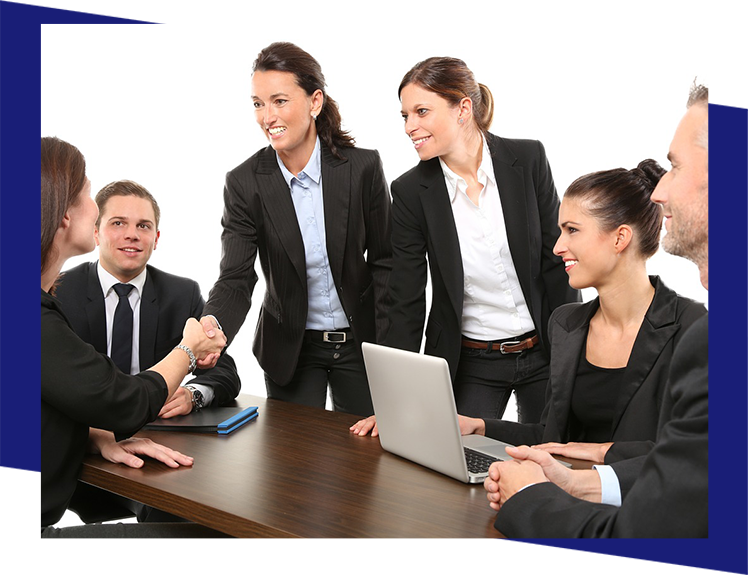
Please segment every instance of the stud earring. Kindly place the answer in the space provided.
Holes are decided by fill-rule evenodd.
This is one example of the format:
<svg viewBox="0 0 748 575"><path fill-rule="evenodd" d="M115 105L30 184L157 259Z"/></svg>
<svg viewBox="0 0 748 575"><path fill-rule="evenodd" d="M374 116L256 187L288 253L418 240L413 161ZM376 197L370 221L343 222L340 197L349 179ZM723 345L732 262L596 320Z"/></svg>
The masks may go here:
<svg viewBox="0 0 748 575"><path fill-rule="evenodd" d="M311 116L315 122L317 119L317 115L316 115L313 113L311 113Z"/></svg>
<svg viewBox="0 0 748 575"><path fill-rule="evenodd" d="M459 124L463 124L464 122L463 118L459 118L458 121Z"/></svg>

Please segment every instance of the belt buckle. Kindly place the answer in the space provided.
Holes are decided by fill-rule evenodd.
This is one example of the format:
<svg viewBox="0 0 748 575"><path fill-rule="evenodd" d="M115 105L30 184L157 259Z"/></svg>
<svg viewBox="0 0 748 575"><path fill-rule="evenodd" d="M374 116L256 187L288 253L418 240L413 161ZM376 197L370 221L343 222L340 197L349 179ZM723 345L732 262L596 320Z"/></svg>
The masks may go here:
<svg viewBox="0 0 748 575"><path fill-rule="evenodd" d="M323 334L323 342L338 343L345 343L347 340L347 334L344 332L332 332L325 331ZM329 337L330 335L337 336L342 336L342 339L338 340L330 340Z"/></svg>
<svg viewBox="0 0 748 575"><path fill-rule="evenodd" d="M504 346L513 346L518 345L522 343L521 341L510 341L506 342L500 343L499 350L502 354L519 353L523 350L510 351L506 351Z"/></svg>

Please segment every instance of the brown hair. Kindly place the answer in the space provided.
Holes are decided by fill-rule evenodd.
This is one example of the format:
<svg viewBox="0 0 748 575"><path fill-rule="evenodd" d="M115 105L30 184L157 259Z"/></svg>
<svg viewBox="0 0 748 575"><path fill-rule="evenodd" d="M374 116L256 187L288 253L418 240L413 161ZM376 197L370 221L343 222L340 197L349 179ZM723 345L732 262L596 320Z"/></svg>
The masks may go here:
<svg viewBox="0 0 748 575"><path fill-rule="evenodd" d="M654 160L648 159L639 163L638 167L630 170L622 168L596 172L580 177L571 184L564 194L564 198L575 199L584 202L584 209L597 220L604 231L611 231L624 224L631 225L637 233L639 252L646 258L651 257L658 249L663 218L660 206L651 201L651 195L660 179L667 172Z"/></svg>
<svg viewBox="0 0 748 575"><path fill-rule="evenodd" d="M86 167L85 158L76 147L55 137L41 137L41 271L43 275L56 256L53 244L55 236L68 209L78 204L86 181Z"/></svg>
<svg viewBox="0 0 748 575"><path fill-rule="evenodd" d="M477 83L472 72L462 60L456 58L442 57L433 57L418 63L405 74L398 89L398 98L406 85L415 84L427 90L435 93L446 100L453 106L457 106L462 99L466 97L471 98L473 105L473 116L480 131L486 133L492 122L494 110L494 101L491 92L485 85Z"/></svg>
<svg viewBox="0 0 748 575"><path fill-rule="evenodd" d="M341 126L342 120L337 103L325 93L326 82L319 63L309 54L294 44L287 42L275 42L261 50L253 64L252 71L275 71L288 72L294 74L297 85L303 89L309 97L321 89L324 98L322 108L316 120L316 129L321 141L325 144L335 157L342 159L337 147L355 147L355 140L348 131L344 131Z"/></svg>
<svg viewBox="0 0 748 575"><path fill-rule="evenodd" d="M99 216L96 221L96 227L98 228L100 224L102 215L109 199L115 196L134 196L148 200L152 205L155 217L155 226L158 231L160 216L160 209L155 199L149 191L141 185L135 182L128 180L120 180L108 184L97 193L95 200L99 210Z"/></svg>

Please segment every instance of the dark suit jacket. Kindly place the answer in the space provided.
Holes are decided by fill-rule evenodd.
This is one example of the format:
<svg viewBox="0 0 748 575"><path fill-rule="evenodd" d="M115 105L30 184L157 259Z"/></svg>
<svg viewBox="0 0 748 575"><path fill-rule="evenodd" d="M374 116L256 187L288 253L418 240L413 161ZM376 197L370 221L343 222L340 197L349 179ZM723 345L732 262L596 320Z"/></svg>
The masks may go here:
<svg viewBox="0 0 748 575"><path fill-rule="evenodd" d="M655 295L642 323L631 352L610 430L610 441L614 442L605 458L607 463L648 453L657 437L659 419L674 350L682 336L697 319L706 314L704 306L687 298L680 297L656 276L651 276L650 280L655 289ZM552 314L549 326L551 349L550 377L546 395L546 406L539 424L522 424L499 420L486 420L486 435L516 445L531 445L547 442L583 441L571 415L571 403L579 361L583 353L590 321L599 308L599 297L589 303L564 305Z"/></svg>
<svg viewBox="0 0 748 575"><path fill-rule="evenodd" d="M267 146L226 175L222 243L223 250L219 278L211 291L204 312L215 316L221 324L230 343L242 325L251 304L251 296L257 280L254 264L258 251L266 288L252 349L262 368L274 382L282 386L289 382L295 370L304 335L308 309L305 250L289 189L277 163L276 152ZM381 341L386 331L387 323L386 285L391 267L390 232L390 201L379 155L376 151L354 148L339 148L342 159L335 158L323 143L321 163L327 253L335 286L357 343Z"/></svg>
<svg viewBox="0 0 748 575"><path fill-rule="evenodd" d="M390 328L386 341L387 345L416 352L420 350L425 318L425 297L427 281L427 259L431 274L432 302L426 329L425 353L446 358L454 380L460 353L464 285L461 251L449 196L438 157L420 163L392 183L393 207L393 267L389 286L391 297ZM518 274L520 285L545 353L548 354L546 327L551 311L564 303L580 301L579 293L569 286L562 259L552 253L558 234L558 197L542 144L538 141L505 139L487 133L487 139L499 192L511 255Z"/></svg>
<svg viewBox="0 0 748 575"><path fill-rule="evenodd" d="M683 336L673 356L668 390L673 402L672 418L664 425L653 449L644 459L639 477L620 508L602 504L594 504L572 497L554 484L543 483L530 486L509 499L498 513L495 525L500 532L511 538L616 537L708 537L708 316L702 316Z"/></svg>
<svg viewBox="0 0 748 575"><path fill-rule="evenodd" d="M201 318L204 304L198 284L192 280L166 273L149 265L140 305L140 368L145 370L162 360L181 340L185 322L190 317ZM104 298L98 276L95 262L82 264L64 273L56 290L56 296L77 335L101 353L107 354L106 316ZM197 370L193 382L213 387L215 396L211 405L218 406L231 402L238 394L241 386L234 360L224 353L212 370Z"/></svg>
<svg viewBox="0 0 748 575"><path fill-rule="evenodd" d="M42 484L41 527L52 525L61 518L75 489L88 442L89 426L129 435L156 418L167 397L167 387L162 376L152 371L146 371L134 376L123 374L109 358L101 354L75 334L56 299L42 291L41 296L41 474Z"/></svg>

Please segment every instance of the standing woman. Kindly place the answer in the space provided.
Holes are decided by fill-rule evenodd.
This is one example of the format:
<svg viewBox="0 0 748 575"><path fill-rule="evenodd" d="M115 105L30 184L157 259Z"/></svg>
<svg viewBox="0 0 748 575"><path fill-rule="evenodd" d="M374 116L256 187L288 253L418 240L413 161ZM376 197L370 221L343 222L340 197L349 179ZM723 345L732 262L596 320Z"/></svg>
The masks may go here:
<svg viewBox="0 0 748 575"><path fill-rule="evenodd" d="M221 273L209 296L202 322L207 332L219 326L231 342L246 318L257 277L254 265L258 251L266 288L252 349L264 371L268 397L324 408L329 383L334 410L366 416L374 413L360 348L362 341L382 341L387 329L386 287L391 267L390 230L390 200L378 152L355 148L353 138L342 129L337 103L325 93L325 80L317 60L292 43L274 43L262 50L253 64L252 97L256 121L271 144L230 172L225 179Z"/></svg>
<svg viewBox="0 0 748 575"><path fill-rule="evenodd" d="M68 258L94 250L94 226L99 210L90 195L91 186L86 176L84 158L77 148L57 138L41 138L41 524L43 537L83 536L109 537L128 536L204 536L211 531L194 524L173 527L169 525L98 525L61 529L51 527L62 517L75 490L85 452L99 453L107 460L138 468L144 463L137 455L147 455L173 467L192 464L192 458L146 439L129 439L117 442L112 432L130 436L155 418L166 401L178 388L183 378L194 369L196 358L205 359L208 354L219 354L225 342L223 336L208 338L195 318L187 321L180 343L161 362L137 375L123 374L108 357L99 353L76 335L54 296L54 288L61 269Z"/></svg>
<svg viewBox="0 0 748 575"><path fill-rule="evenodd" d="M458 412L475 417L501 418L513 389L516 394L520 422L538 422L544 406L544 394L548 376L547 322L551 312L564 303L580 301L579 293L568 285L562 260L552 254L558 234L557 223L559 201L543 146L539 141L505 139L487 132L493 117L493 99L488 87L478 83L463 61L455 58L430 58L414 66L402 79L399 89L406 135L410 138L422 162L393 182L393 268L390 280L391 311L387 345L419 352L424 328L426 305L427 265L431 272L432 304L426 328L425 354L445 357L450 367ZM351 427L354 432L365 435L374 425L373 417Z"/></svg>

